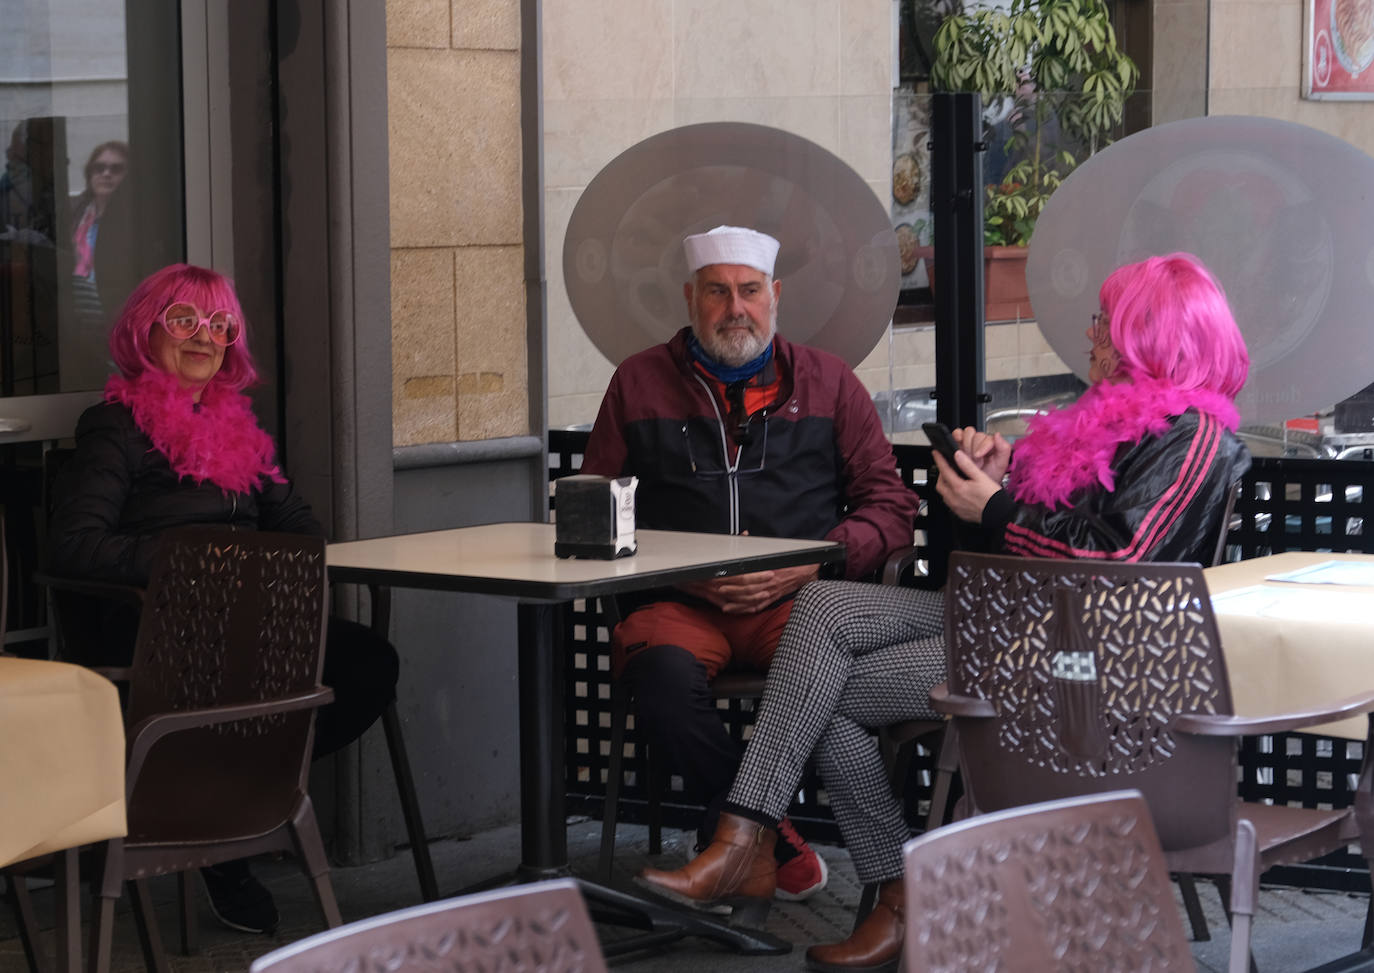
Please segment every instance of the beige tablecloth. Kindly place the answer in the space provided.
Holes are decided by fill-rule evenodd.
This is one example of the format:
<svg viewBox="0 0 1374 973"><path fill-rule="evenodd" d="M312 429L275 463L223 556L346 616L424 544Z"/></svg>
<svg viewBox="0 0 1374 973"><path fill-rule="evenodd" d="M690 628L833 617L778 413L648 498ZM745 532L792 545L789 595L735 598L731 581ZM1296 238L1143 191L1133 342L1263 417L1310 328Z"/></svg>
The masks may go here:
<svg viewBox="0 0 1374 973"><path fill-rule="evenodd" d="M124 792L125 744L118 696L114 685L99 675L76 665L0 657L0 866L55 851L126 834Z"/></svg>
<svg viewBox="0 0 1374 973"><path fill-rule="evenodd" d="M1229 671L1235 710L1243 716L1274 714L1326 704L1374 688L1374 587L1265 581L1266 577L1331 560L1374 562L1374 555L1291 552L1209 568L1204 572L1212 595L1255 585L1276 589L1300 589L1317 593L1311 611L1297 611L1291 604L1255 615L1217 612L1217 621ZM1367 719L1360 717L1311 729L1324 736L1365 739Z"/></svg>

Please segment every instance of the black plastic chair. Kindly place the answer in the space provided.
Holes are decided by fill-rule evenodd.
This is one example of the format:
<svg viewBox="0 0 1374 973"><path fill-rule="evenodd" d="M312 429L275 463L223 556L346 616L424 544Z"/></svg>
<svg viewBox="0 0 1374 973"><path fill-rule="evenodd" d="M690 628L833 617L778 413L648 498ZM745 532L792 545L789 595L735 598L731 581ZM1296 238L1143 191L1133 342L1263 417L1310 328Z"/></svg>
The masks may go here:
<svg viewBox="0 0 1374 973"><path fill-rule="evenodd" d="M901 793L917 745L923 742L937 755L932 780L932 796L925 822L927 831L943 822L957 762L945 719L907 721L882 728L878 737L893 788ZM934 588L942 583L951 540L947 512L933 489L921 489L922 505L913 525L922 542L897 551L886 561L880 579L882 583ZM598 872L600 881L610 882L621 789L624 781L625 739L629 721L630 695L623 680L612 679L610 694L610 737ZM641 741L640 764L646 783L650 854L661 854L662 798L666 785L658 765ZM763 694L766 673L726 670L709 682L716 700L756 700ZM900 477L914 491L933 463L929 446L905 446L893 449ZM551 480L577 472L585 439L564 433L560 439L560 455L565 461L550 467ZM622 618L614 599L601 599L600 610L605 627L610 632ZM877 885L865 886L858 911L858 922L867 914L876 898Z"/></svg>
<svg viewBox="0 0 1374 973"><path fill-rule="evenodd" d="M31 973L41 973L46 969L37 946L37 933L38 929L26 880L20 869L5 869L0 874L6 885L5 896L16 918L20 940ZM4 517L0 515L0 656L6 656L3 639L7 628L7 611L9 570Z"/></svg>

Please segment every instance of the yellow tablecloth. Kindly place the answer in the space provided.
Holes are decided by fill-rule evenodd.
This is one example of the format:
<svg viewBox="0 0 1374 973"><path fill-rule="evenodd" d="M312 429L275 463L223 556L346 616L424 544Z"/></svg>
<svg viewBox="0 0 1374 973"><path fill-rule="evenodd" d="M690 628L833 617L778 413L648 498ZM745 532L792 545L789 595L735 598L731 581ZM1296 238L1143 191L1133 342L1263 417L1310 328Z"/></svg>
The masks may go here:
<svg viewBox="0 0 1374 973"><path fill-rule="evenodd" d="M0 657L0 866L55 851L126 834L124 791L125 743L117 690L108 680L78 665Z"/></svg>
<svg viewBox="0 0 1374 973"><path fill-rule="evenodd" d="M1331 560L1374 562L1374 555L1291 552L1208 568L1204 571L1212 595L1256 585L1269 589L1299 589L1316 593L1309 610L1293 603L1301 599L1288 597L1283 605L1255 614L1217 613L1217 621L1228 668L1236 713L1247 716L1272 714L1325 705L1374 687L1374 587L1266 581L1266 577ZM1367 719L1360 717L1311 729L1324 736L1365 739Z"/></svg>

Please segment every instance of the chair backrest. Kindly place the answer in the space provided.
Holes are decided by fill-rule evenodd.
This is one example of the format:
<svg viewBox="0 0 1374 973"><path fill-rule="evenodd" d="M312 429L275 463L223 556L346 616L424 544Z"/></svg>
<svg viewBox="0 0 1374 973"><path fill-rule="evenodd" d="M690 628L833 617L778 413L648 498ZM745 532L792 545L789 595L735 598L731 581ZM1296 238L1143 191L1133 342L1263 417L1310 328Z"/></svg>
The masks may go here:
<svg viewBox="0 0 1374 973"><path fill-rule="evenodd" d="M152 716L219 705L259 703L319 688L327 607L324 540L307 536L196 526L171 529L163 533L140 619L126 713L130 731ZM195 836L178 833L180 840L214 840L257 827L266 832L288 819L305 788L314 711L307 709L179 732L166 738L150 752L129 802L130 839L136 840L145 833L166 834L168 808L175 808L175 828L202 828Z"/></svg>
<svg viewBox="0 0 1374 973"><path fill-rule="evenodd" d="M955 717L967 798L977 811L993 811L1034 802L1131 786L1143 791L1155 815L1155 825L1167 852L1214 845L1225 854L1218 870L1229 870L1236 783L1234 738L1188 736L1172 729L1175 716L1191 713L1230 715L1233 711L1227 672L1205 580L1200 565L1051 560L958 553L951 557L945 609L948 684L951 694L991 703L993 717Z"/></svg>
<svg viewBox="0 0 1374 973"><path fill-rule="evenodd" d="M904 943L906 973L948 973L1002 969L1026 973L1111 970L1115 973L1196 969L1170 882L1169 872L1145 802L1137 791L1119 791L1017 808L956 823L911 840L905 845L906 928Z"/></svg>
<svg viewBox="0 0 1374 973"><path fill-rule="evenodd" d="M251 973L323 973L333 971L383 969L397 973L443 969L519 969L552 973L600 973L607 970L596 934L575 880L561 879L463 896L388 913L315 935L262 956L251 965Z"/></svg>
<svg viewBox="0 0 1374 973"><path fill-rule="evenodd" d="M40 570L39 579L47 588L52 640L51 654L56 659L90 667L122 667L129 666L138 626L142 590L132 585L91 584L88 579L79 579L55 578ZM44 450L42 462L42 517L40 550L49 551L50 526L57 504L60 484L70 467L77 451L71 447L52 447ZM67 489L79 489L75 482L67 484Z"/></svg>
<svg viewBox="0 0 1374 973"><path fill-rule="evenodd" d="M892 446L899 475L907 487L918 494L921 502L913 523L918 558L923 568L914 577L907 580L915 586L935 591L945 583L948 558L954 544L954 521L935 489L936 478L934 470L933 449L929 445L897 443Z"/></svg>
<svg viewBox="0 0 1374 973"><path fill-rule="evenodd" d="M1230 486L1226 495L1226 502L1219 522L1216 542L1211 555L1209 566L1215 566L1224 563L1230 529L1238 497L1242 488L1243 478L1237 478Z"/></svg>

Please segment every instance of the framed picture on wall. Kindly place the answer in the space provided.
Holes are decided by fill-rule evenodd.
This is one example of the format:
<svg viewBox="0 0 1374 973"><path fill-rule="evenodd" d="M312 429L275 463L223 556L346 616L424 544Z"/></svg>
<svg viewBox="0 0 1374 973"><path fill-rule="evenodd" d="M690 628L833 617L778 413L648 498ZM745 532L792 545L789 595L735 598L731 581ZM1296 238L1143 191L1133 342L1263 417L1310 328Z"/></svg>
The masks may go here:
<svg viewBox="0 0 1374 973"><path fill-rule="evenodd" d="M1374 100L1374 0L1305 0L1303 84L1302 93L1304 98L1319 100Z"/></svg>

